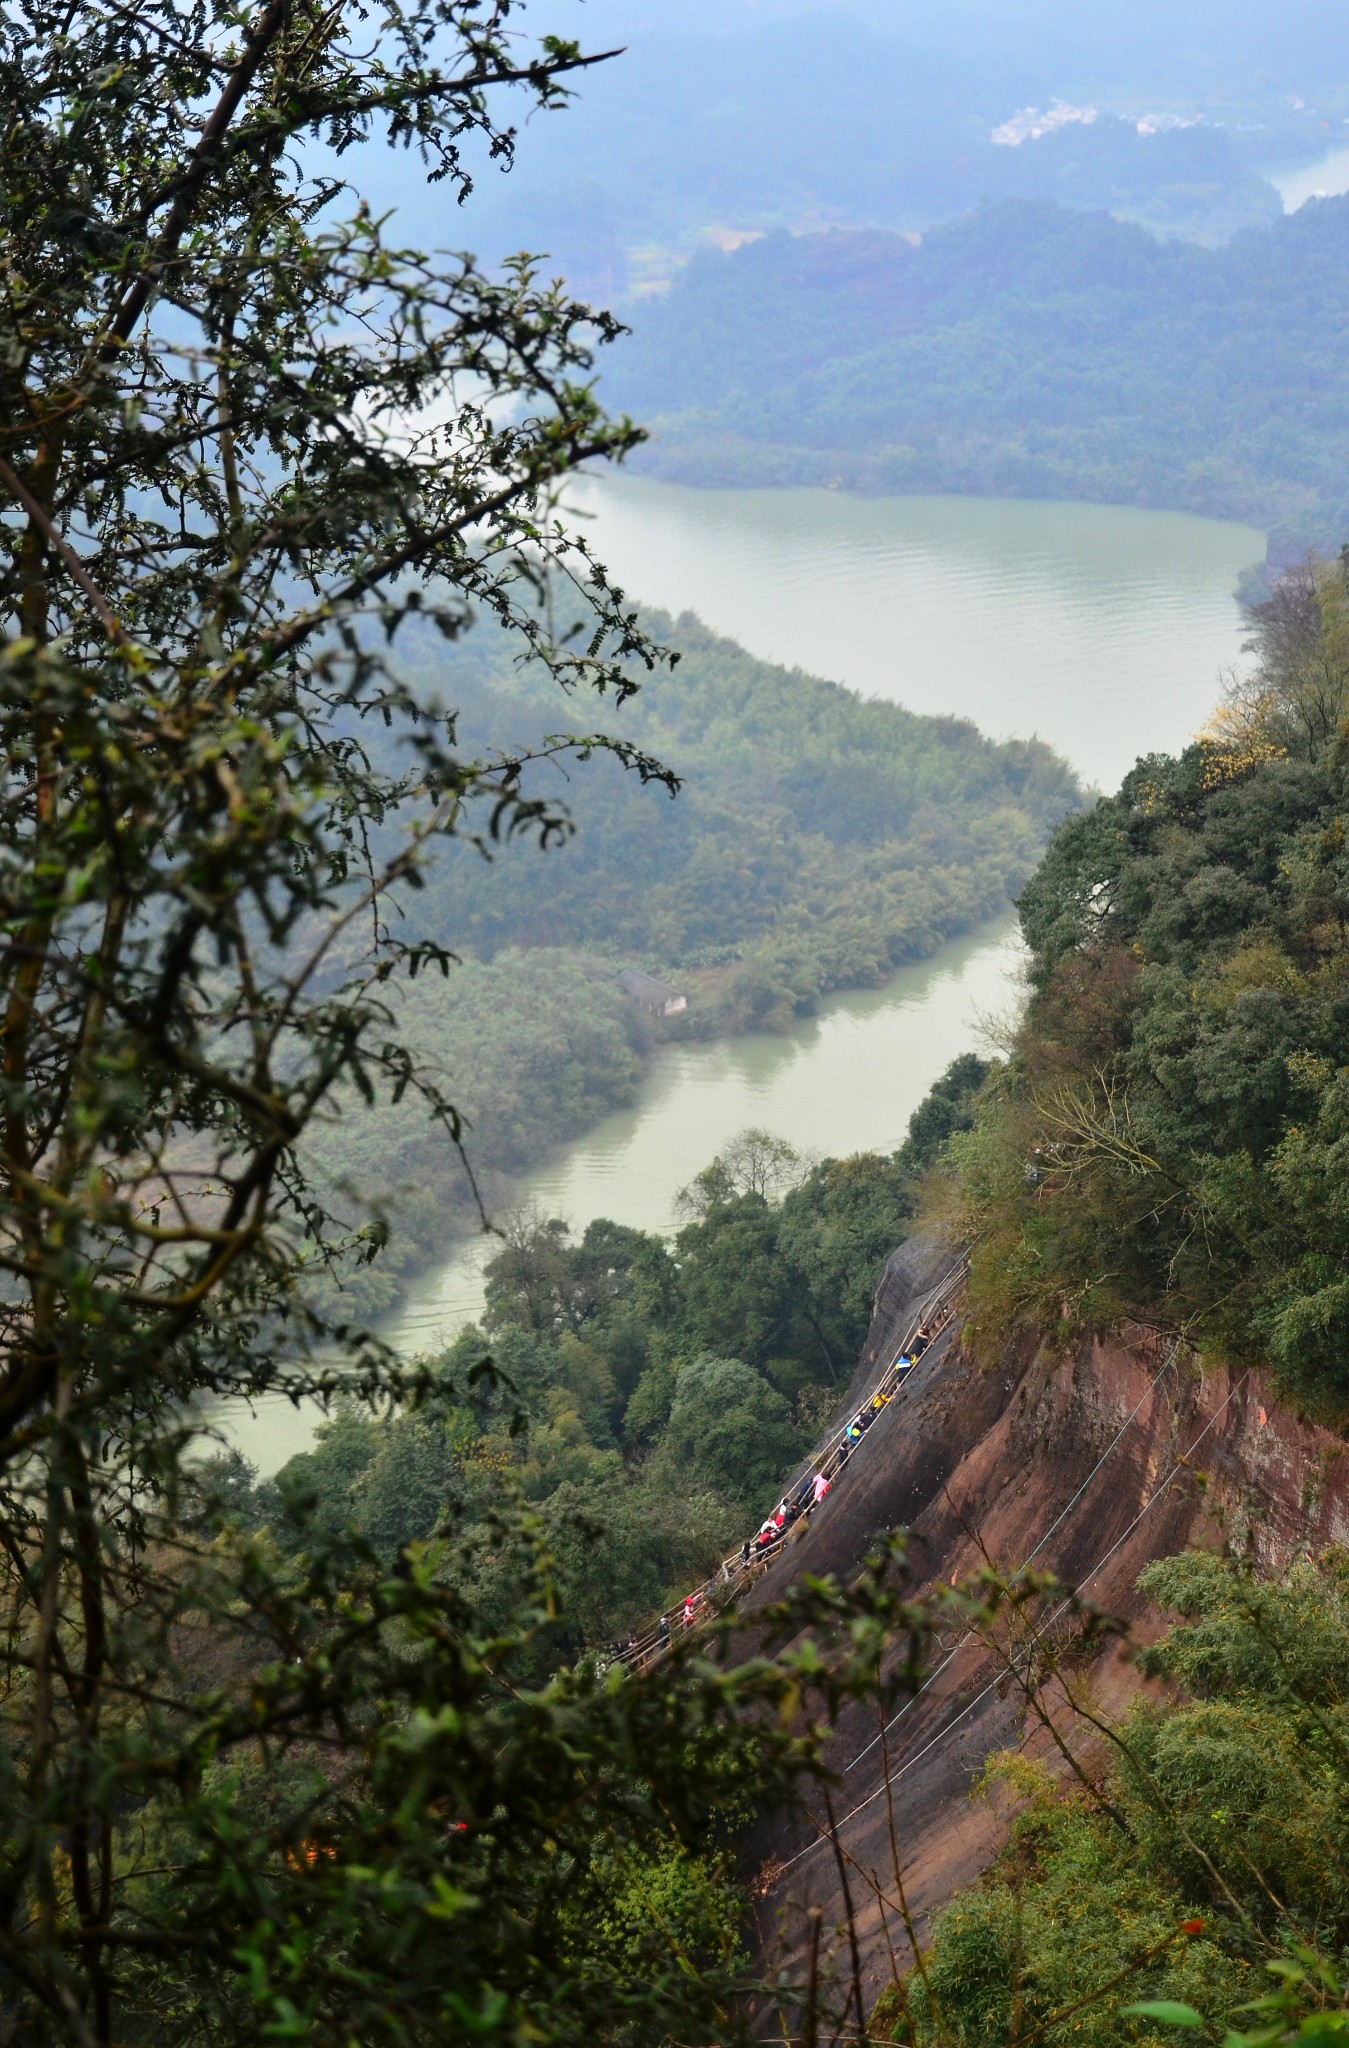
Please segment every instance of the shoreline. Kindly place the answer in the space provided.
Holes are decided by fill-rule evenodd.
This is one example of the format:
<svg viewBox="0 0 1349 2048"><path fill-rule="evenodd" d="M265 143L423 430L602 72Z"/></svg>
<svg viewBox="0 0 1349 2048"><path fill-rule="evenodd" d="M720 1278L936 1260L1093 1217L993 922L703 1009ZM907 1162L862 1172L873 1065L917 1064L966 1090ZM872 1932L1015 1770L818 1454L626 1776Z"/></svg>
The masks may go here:
<svg viewBox="0 0 1349 2048"><path fill-rule="evenodd" d="M1242 574L1284 570L1303 560L1309 547L1328 547L1333 553L1346 535L1332 534L1333 520L1327 517L1322 540L1279 532L1283 514L1268 504L1218 506L1201 498L1185 503L1170 495L1069 490L1061 477L1045 488L988 488L971 479L952 484L888 474L885 458L853 450L826 450L719 435L665 439L657 424L646 442L624 464L625 477L705 492L826 491L863 501L917 499L1017 503L1069 508L1085 505L1106 509L1181 516L1259 529L1266 535L1266 554Z"/></svg>
<svg viewBox="0 0 1349 2048"><path fill-rule="evenodd" d="M713 967L665 971L665 978L679 978L707 1009L693 1006L677 1019L640 1018L636 1020L641 1064L633 1099L609 1105L568 1136L539 1147L529 1168L474 1174L489 1218L488 1226L471 1222L471 1199L463 1205L464 1226L451 1225L444 1245L400 1269L394 1300L368 1320L381 1326L399 1319L421 1283L465 1249L489 1236L491 1218L509 1212L528 1196L530 1180L541 1172L548 1175L611 1120L639 1113L643 1094L650 1088L661 1058L680 1049L733 1049L744 1041L767 1037L786 1044L838 1000L882 993L904 974L925 968L947 950L971 942L980 944L1014 922L1014 901L1011 896L985 915L935 936L927 947L917 947L891 965L887 974L842 980L804 999L792 1012L781 1006L758 1018L734 1023L735 1005L719 1012L743 958ZM465 1147L473 1168L471 1132Z"/></svg>
<svg viewBox="0 0 1349 2048"><path fill-rule="evenodd" d="M774 1129L804 1153L842 1157L863 1150L891 1151L903 1141L909 1116L953 1058L980 1042L980 1019L1005 1004L1019 956L1019 934L1009 914L896 971L881 988L838 992L791 1035L756 1032L700 1042L668 1043L658 1049L637 1104L611 1114L530 1177L545 1213L567 1217L578 1235L595 1214L658 1233L675 1226L674 1196L737 1131L752 1123ZM481 1310L481 1233L459 1239L425 1269L398 1311L364 1319L373 1331L408 1357L433 1355ZM296 1404L280 1389L251 1406L226 1401L202 1415L203 1422L267 1476L308 1443L323 1415L315 1402Z"/></svg>

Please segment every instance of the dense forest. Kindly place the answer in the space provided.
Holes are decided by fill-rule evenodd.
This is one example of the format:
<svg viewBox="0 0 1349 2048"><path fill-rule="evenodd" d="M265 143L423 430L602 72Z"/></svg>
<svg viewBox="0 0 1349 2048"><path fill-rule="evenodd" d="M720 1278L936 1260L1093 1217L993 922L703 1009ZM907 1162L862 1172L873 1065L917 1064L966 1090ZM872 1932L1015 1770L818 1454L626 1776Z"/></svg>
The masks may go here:
<svg viewBox="0 0 1349 2048"><path fill-rule="evenodd" d="M1200 1356L1234 1365L1269 1360L1290 1403L1340 1424L1349 1410L1345 1181L1349 1039L1349 885L1345 833L1349 767L1349 554L1286 577L1253 616L1258 665L1184 756L1142 761L1117 794L1063 827L1019 903L1033 970L1028 1011L925 1187L925 1201L973 1243L967 1336L1005 1363L1019 1332L1065 1341L1136 1317L1177 1334ZM1342 2039L1346 2021L1346 1701L1349 1697L1349 1558L1334 1548L1267 1575L1249 1554L1193 1552L1149 1564L1139 1584L1169 1626L1133 1659L1152 1681L1121 1717L1109 1714L1075 1670L1077 1625L1038 1628L1026 1694L1054 1695L1060 1772L1028 1760L1023 1742L988 1759L973 1787L1008 1823L990 1867L943 1906L917 1959L880 1997L869 2031L910 2048L999 2048L1058 2036L1107 2048L1194 2038L1232 2048L1283 2048ZM987 1560L981 1581L990 1597L1006 1589Z"/></svg>
<svg viewBox="0 0 1349 2048"><path fill-rule="evenodd" d="M1291 1398L1340 1417L1346 1408L1342 1081L1346 1068L1345 730L1349 699L1349 560L1289 576L1253 617L1259 663L1185 756L1142 761L1117 794L1062 826L1019 902L1033 969L1030 1007L1001 1061L959 1061L918 1111L898 1155L807 1165L753 1132L696 1180L674 1245L604 1221L576 1244L549 1218L519 1217L491 1274L487 1328L459 1338L416 1405L377 1421L346 1409L267 1487L229 1458L202 1473L200 1511L209 1527L257 1532L297 1563L342 1540L417 1559L434 1530L453 1532L456 1579L485 1626L509 1627L522 1565L500 1533L503 1493L530 1503L555 1602L513 1659L518 1681L648 1616L754 1522L836 1402L884 1254L924 1212L974 1239L968 1332L992 1354L1023 1326L1063 1333L1141 1315L1216 1357L1271 1357ZM1187 1555L1154 1563L1142 1584L1171 1626L1138 1660L1156 1684L1116 1723L1072 1685L1073 1631L1038 1636L1037 1676L1108 1737L1109 1765L1056 1779L1014 1751L992 1758L976 1790L1011 1813L1007 1844L975 1887L958 1892L868 2018L867 2037L923 2048L1011 2048L1073 2016L1075 2037L1109 2048L1194 2036L1254 2048L1338 2038L1343 2004L1345 1701L1349 1686L1345 1559L1334 1551L1270 1581L1235 1556ZM737 1850L747 1809L729 1795L706 1816L703 1848L670 1851L660 1879L691 1951L708 1959L749 1913ZM1044 1582L1008 1593L991 1568L951 1593L965 1627L994 1628L992 1595L1034 1602Z"/></svg>
<svg viewBox="0 0 1349 2048"><path fill-rule="evenodd" d="M1241 233L1222 250L1164 241L1109 217L1030 201L987 206L912 241L876 232L766 236L729 254L700 253L664 300L643 307L610 375L613 400L643 410L659 434L648 460L664 475L708 484L837 483L872 491L950 491L1165 506L1247 520L1271 529L1274 547L1292 555L1308 540L1335 546L1346 524L1349 400L1341 337L1349 305L1349 199L1314 202L1268 229Z"/></svg>
<svg viewBox="0 0 1349 2048"><path fill-rule="evenodd" d="M381 1420L343 1403L308 1450L259 1487L235 1453L204 1467L204 1481L231 1513L295 1549L354 1530L391 1565L410 1543L427 1543L444 1525L485 1530L504 1489L513 1489L537 1511L556 1570L566 1625L546 1632L537 1648L539 1676L560 1656L627 1633L708 1570L758 1522L840 1403L870 1320L875 1287L887 1256L906 1236L920 1178L968 1121L984 1063L962 1055L919 1105L899 1152L809 1163L767 1133L749 1131L703 1171L685 1195L686 1221L672 1243L611 1220L595 1220L574 1243L564 1222L525 1209L505 1219L505 1246L488 1268L486 1330L468 1327L430 1367L431 1392L405 1411ZM515 1586L506 1564L476 1594L504 1621Z"/></svg>
<svg viewBox="0 0 1349 2048"><path fill-rule="evenodd" d="M575 949L541 947L530 951L505 950L489 962L461 956L445 980L433 973L390 995L388 1006L423 1065L454 1092L468 1168L440 1122L417 1096L363 1100L355 1089L344 1091L308 1136L307 1159L359 1230L379 1233L379 1260L343 1270L339 1293L323 1278L319 1298L341 1305L346 1316L377 1314L399 1300L405 1275L482 1223L473 1188L495 1207L510 1198L511 1177L536 1162L542 1152L582 1135L611 1110L633 1102L656 1032L617 985L612 964Z"/></svg>
<svg viewBox="0 0 1349 2048"><path fill-rule="evenodd" d="M1349 770L1349 568L1344 557L1286 579L1255 615L1260 663L1202 739L1180 756L1141 761L1116 795L1062 829L1020 902L1037 991L1011 1056L993 1084L976 1133L963 1142L967 1226L984 1234L975 1256L974 1327L990 1334L1027 1313L1056 1322L1066 1311L1090 1327L1143 1313L1228 1356L1267 1355L1294 1398L1333 1418L1349 1412L1349 1272L1344 1202L1349 1030L1349 881L1344 830Z"/></svg>
<svg viewBox="0 0 1349 2048"><path fill-rule="evenodd" d="M1041 742L989 742L964 720L930 718L755 659L690 618L650 617L651 630L681 649L679 668L615 715L630 740L678 771L679 796L601 756L562 775L554 760L523 769L521 796L574 805L578 829L541 852L525 838L447 843L405 911L407 931L455 949L448 979L429 971L386 997L404 1033L447 1088L465 1119L467 1156L494 1204L508 1199L509 1176L632 1098L658 1028L623 995L614 975L629 964L676 976L691 1008L674 1028L697 1033L784 1026L834 988L871 985L998 912L1031 871L1053 827L1083 799L1069 768ZM470 1187L455 1152L415 1098L364 1104L344 1096L310 1138L311 1155L329 1182L391 1207L397 1226L384 1259L349 1279L349 1306L373 1309L391 1300L405 1263L435 1251L476 1219ZM409 637L405 671L454 710L457 743L470 753L488 752L493 733L525 753L566 723L545 672L515 665L506 638L484 622L451 654Z"/></svg>
<svg viewBox="0 0 1349 2048"><path fill-rule="evenodd" d="M683 784L676 801L607 760L596 760L564 783L548 763L524 774L524 792L584 798L577 836L546 851L543 874L528 847L494 848L490 868L470 844L452 845L428 877L417 913L418 925L488 958L505 946L574 945L664 969L734 968L715 989L715 1015L741 1025L783 1021L831 988L872 982L991 914L1029 872L1048 833L1080 799L1072 771L1041 742L990 742L964 719L932 718L754 658L692 617L645 616L651 633L679 649L679 668L616 715L628 739L672 767ZM524 750L559 729L558 707L539 671L515 667L499 636L482 626L470 638L462 663L432 666L426 677L454 708L459 745L474 750L503 727Z"/></svg>
<svg viewBox="0 0 1349 2048"><path fill-rule="evenodd" d="M627 1626L755 1519L840 1396L882 1261L925 1201L983 1231L971 1281L975 1326L1146 1302L1214 1346L1252 1328L1311 1399L1340 1401L1345 568L1311 569L1262 613L1263 668L1205 743L1059 834L1021 900L1038 986L1023 1033L999 1067L957 1061L893 1155L809 1162L753 1131L695 1177L674 1243L604 1221L577 1242L550 1216L509 1219L480 1329L428 1363L405 1362L316 1298L314 1276L384 1269L380 1179L413 1179L426 1231L450 1211L421 1142L453 1158L462 1082L482 1123L506 1100L519 1134L573 1127L635 1081L644 1041L608 978L635 955L702 981L705 1011L775 1021L834 983L925 950L1014 887L1077 792L1054 758L767 672L689 629L688 693L663 689L674 657L553 516L569 476L638 443L596 400L597 357L620 330L519 261L490 269L391 240L377 194L332 182L382 142L448 206L568 99L588 53L478 0L197 7L16 0L0 22L6 96L0 560L0 1008L4 1022L0 1181L0 2039L27 2048L651 2048L876 2041L858 1969L757 1963L741 1847L746 1823L828 1795L827 1738L849 1709L880 1733L953 1639L989 1626L988 1580L915 1589L896 1533L844 1579L801 1573L754 1621L714 1612L637 1670L585 1646ZM1149 2023L1203 2026L1268 1958L1286 1974L1271 2044L1331 1987L1344 1946L1343 1576L1332 1559L1271 1590L1212 1563L1155 1581L1184 1624L1157 1654L1194 1696L1130 1730L1121 1776L1031 1815L1014 1859L894 1986L901 2039L1024 2044L1102 2002L1073 1970L1121 1935L1100 1888L1115 1885L1151 1963L1182 1938L1208 1944ZM201 1462L211 1416L277 1397L331 1411L316 1447L261 1489L236 1459ZM666 808L656 750L707 779L709 807ZM1126 1237L1149 1255L1102 1285L1096 1250ZM566 799L594 787L599 824L591 863ZM530 846L544 923L511 869ZM1042 1580L1002 1592L1032 1623ZM1080 1032L1054 1021L1078 975ZM657 853L655 817L693 820ZM466 628L490 615L510 652Z"/></svg>
<svg viewBox="0 0 1349 2048"><path fill-rule="evenodd" d="M978 1884L960 1893L938 1917L926 1956L904 1983L885 1993L872 2021L875 2036L929 2048L999 2048L1042 2036L1069 2014L1072 2040L1098 2048L1192 2040L1243 2048L1339 2041L1344 2027L1342 1956L1346 1937L1345 1700L1349 1690L1349 1577L1343 1552L1297 1563L1282 1579L1262 1581L1235 1560L1193 1552L1150 1565L1142 1585L1173 1625L1141 1661L1149 1675L1169 1681L1163 1697L1144 1697L1111 1733L1111 1764L1066 1792L1014 1750L993 1758L977 1790L1015 1803L1009 1842Z"/></svg>

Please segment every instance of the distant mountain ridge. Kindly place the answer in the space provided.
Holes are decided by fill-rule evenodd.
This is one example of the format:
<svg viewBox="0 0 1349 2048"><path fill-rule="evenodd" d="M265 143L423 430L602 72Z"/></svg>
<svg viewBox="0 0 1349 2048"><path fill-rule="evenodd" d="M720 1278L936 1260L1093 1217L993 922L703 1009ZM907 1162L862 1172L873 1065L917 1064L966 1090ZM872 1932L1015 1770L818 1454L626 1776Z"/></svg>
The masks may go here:
<svg viewBox="0 0 1349 2048"><path fill-rule="evenodd" d="M917 0L867 0L866 6L768 6L754 0L529 0L530 29L577 36L587 50L623 53L577 76L567 112L534 120L513 170L465 138L476 182L471 216L477 248L492 261L520 247L542 253L582 297L612 303L664 284L703 241L723 234L837 226L925 230L987 199L1045 196L1142 220L1160 231L1216 242L1279 213L1269 165L1309 161L1349 139L1349 43L1321 0L1287 0L1275 16L1236 20L1212 0L1072 10L1059 0L1013 8L1000 0L936 9ZM392 158L377 196L412 237L436 243L463 232L451 210ZM1020 114L1064 101L1095 110L1097 119L1006 148L992 139Z"/></svg>
<svg viewBox="0 0 1349 2048"><path fill-rule="evenodd" d="M767 236L728 255L700 254L664 300L644 307L606 369L604 396L650 423L656 438L643 463L662 476L710 485L823 483L876 492L940 491L1137 503L1247 520L1270 529L1275 553L1294 554L1309 542L1337 544L1349 528L1349 199L1316 201L1267 229L1243 232L1222 250L1164 241L1109 216L1024 200L983 207L914 241L879 231Z"/></svg>

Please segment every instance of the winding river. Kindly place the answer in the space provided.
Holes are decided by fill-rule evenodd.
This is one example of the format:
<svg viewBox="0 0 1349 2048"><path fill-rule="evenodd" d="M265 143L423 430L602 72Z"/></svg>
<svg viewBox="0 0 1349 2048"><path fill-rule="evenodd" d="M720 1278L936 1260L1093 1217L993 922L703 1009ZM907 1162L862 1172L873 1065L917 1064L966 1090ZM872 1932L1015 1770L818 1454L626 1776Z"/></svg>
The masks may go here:
<svg viewBox="0 0 1349 2048"><path fill-rule="evenodd" d="M630 592L676 613L687 608L766 658L792 663L918 710L969 717L995 736L1040 733L1102 787L1115 784L1139 753L1182 746L1218 697L1223 672L1240 661L1241 618L1233 593L1239 571L1264 556L1264 536L1249 527L1125 508L956 499L857 499L822 491L703 492L625 477L580 485L576 498L601 555ZM653 1063L636 1107L614 1115L530 1178L526 1191L578 1231L599 1214L660 1231L675 1223L677 1193L737 1130L758 1124L819 1155L894 1148L930 1082L1016 1003L1019 946L1011 916L897 974L884 988L835 997L788 1035L666 1047ZM435 1350L481 1308L482 1241L459 1247L417 1283L386 1334L410 1354ZM270 1472L311 1438L314 1413L272 1399L222 1425L262 1472Z"/></svg>
<svg viewBox="0 0 1349 2048"><path fill-rule="evenodd" d="M1141 753L1182 748L1218 699L1224 672L1240 659L1240 617L1233 593L1241 569L1264 560L1265 535L1253 528L1176 513L1089 504L937 497L862 498L825 490L704 491L621 476L579 486L574 494L601 557L628 591L675 614L688 608L762 657L803 668L920 712L968 717L993 738L1039 735L1070 759L1087 781L1113 788Z"/></svg>

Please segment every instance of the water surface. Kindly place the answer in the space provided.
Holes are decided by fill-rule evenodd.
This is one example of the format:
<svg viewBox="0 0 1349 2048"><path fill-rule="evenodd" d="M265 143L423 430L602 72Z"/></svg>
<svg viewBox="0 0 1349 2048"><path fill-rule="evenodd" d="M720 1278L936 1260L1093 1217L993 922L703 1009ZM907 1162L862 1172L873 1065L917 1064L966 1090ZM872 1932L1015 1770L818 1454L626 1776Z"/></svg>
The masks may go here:
<svg viewBox="0 0 1349 2048"><path fill-rule="evenodd" d="M836 995L787 1035L750 1033L729 1040L666 1046L657 1054L636 1106L612 1114L556 1161L528 1178L525 1191L551 1215L565 1217L578 1235L590 1220L603 1215L646 1230L668 1232L679 1223L678 1194L733 1136L752 1125L784 1137L805 1154L840 1157L862 1150L892 1151L904 1138L910 1116L934 1080L959 1053L971 1049L1017 1005L1022 947L1011 916L900 971L881 988ZM481 1311L483 1261L495 1244L487 1238L462 1247L412 1288L405 1311L386 1333L409 1353Z"/></svg>
<svg viewBox="0 0 1349 2048"><path fill-rule="evenodd" d="M992 735L1041 733L1091 778L1112 787L1139 752L1182 746L1217 698L1223 669L1239 659L1243 624L1232 592L1239 570L1264 554L1257 530L1179 515L1106 507L938 498L858 499L823 491L702 492L623 477L578 487L602 553L631 594L676 612L689 608L754 651L926 711L970 717ZM1018 945L1010 918L899 973L882 989L837 996L788 1034L665 1048L655 1059L634 1108L616 1114L529 1178L524 1191L579 1232L599 1214L655 1231L674 1227L678 1192L745 1125L761 1125L807 1152L834 1155L898 1145L913 1109L949 1061L980 1038L980 1019L1015 1002ZM415 1284L385 1334L410 1355L435 1352L482 1309L482 1266L495 1240L448 1247L445 1261ZM234 1410L222 1424L265 1473L309 1442L315 1412L271 1399L251 1417Z"/></svg>
<svg viewBox="0 0 1349 2048"><path fill-rule="evenodd" d="M1295 212L1310 199L1337 196L1349 192L1349 147L1328 151L1321 159L1286 170L1269 170L1264 174L1280 193L1286 214Z"/></svg>
<svg viewBox="0 0 1349 2048"><path fill-rule="evenodd" d="M1255 528L1180 514L1111 506L949 497L864 498L819 489L706 491L621 475L573 486L602 559L631 594L676 613L687 608L758 655L819 674L921 712L968 717L993 737L1040 735L1065 755L1090 782L1113 788L1141 752L1183 748L1219 697L1224 673L1240 661L1243 624L1233 591L1241 569L1264 559L1266 537Z"/></svg>
<svg viewBox="0 0 1349 2048"><path fill-rule="evenodd" d="M839 994L788 1035L748 1034L729 1040L666 1046L657 1053L634 1108L611 1114L588 1135L525 1180L523 1194L569 1222L578 1236L590 1220L603 1215L648 1230L670 1231L678 1222L678 1193L729 1139L751 1124L767 1128L809 1154L840 1157L866 1148L890 1152L903 1140L910 1116L938 1074L960 1053L973 1048L1017 1005L1022 948L1011 916L897 973L883 988ZM412 1285L404 1308L381 1333L411 1357L435 1352L482 1310L484 1264L498 1244L486 1236L460 1245ZM249 1412L233 1407L216 1424L266 1475L308 1444L319 1416L314 1408L271 1395Z"/></svg>

